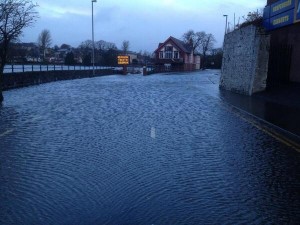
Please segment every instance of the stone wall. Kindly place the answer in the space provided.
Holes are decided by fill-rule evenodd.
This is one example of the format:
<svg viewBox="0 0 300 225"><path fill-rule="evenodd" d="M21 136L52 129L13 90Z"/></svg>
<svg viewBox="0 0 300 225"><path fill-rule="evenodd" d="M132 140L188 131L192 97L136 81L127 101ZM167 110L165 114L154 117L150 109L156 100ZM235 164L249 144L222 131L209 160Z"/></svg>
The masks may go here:
<svg viewBox="0 0 300 225"><path fill-rule="evenodd" d="M263 30L252 25L251 25L226 34L224 42L224 49L220 87L232 91L248 95L252 95L253 93L265 90L268 70L269 50L270 37L264 34Z"/></svg>
<svg viewBox="0 0 300 225"><path fill-rule="evenodd" d="M93 77L93 71L91 70L72 70L74 71L68 70L70 71L53 71L31 72L14 73L10 74L4 74L4 78L3 83L4 85L3 90L7 90L15 88L19 88L28 86L35 85L57 81L65 80L78 79L84 78ZM95 70L95 76L99 76L117 74L122 74L122 71L117 71L110 69L104 69L102 70Z"/></svg>

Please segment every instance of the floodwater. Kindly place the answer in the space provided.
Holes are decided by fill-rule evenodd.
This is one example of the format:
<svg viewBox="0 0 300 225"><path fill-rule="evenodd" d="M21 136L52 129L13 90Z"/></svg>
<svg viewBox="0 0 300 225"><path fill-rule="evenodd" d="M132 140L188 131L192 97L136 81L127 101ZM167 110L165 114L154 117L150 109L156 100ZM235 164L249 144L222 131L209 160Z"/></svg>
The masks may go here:
<svg viewBox="0 0 300 225"><path fill-rule="evenodd" d="M5 101L0 110L0 225L6 225L49 225L75 225L175 224L298 224L300 220L300 154L240 118L229 110L224 102L218 98L218 70L186 74L161 74L144 77L139 75L113 76L58 82L4 92Z"/></svg>

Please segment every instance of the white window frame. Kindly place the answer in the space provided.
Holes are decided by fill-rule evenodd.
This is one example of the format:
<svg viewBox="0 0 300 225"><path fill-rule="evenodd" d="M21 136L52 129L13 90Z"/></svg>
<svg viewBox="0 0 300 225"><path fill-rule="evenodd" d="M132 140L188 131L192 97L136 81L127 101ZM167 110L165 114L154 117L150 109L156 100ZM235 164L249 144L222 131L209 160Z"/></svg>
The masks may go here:
<svg viewBox="0 0 300 225"><path fill-rule="evenodd" d="M179 59L179 51L174 51L173 58L175 59Z"/></svg>
<svg viewBox="0 0 300 225"><path fill-rule="evenodd" d="M165 58L168 59L172 59L173 57L173 52L172 51L169 51L165 52Z"/></svg>
<svg viewBox="0 0 300 225"><path fill-rule="evenodd" d="M162 59L164 58L164 53L165 52L161 51L159 53L159 58Z"/></svg>

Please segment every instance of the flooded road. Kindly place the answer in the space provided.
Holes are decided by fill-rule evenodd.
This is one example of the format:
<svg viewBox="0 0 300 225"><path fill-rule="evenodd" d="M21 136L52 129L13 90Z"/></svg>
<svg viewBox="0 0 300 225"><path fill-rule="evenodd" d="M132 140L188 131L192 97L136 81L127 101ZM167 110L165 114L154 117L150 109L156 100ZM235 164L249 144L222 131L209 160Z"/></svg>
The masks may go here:
<svg viewBox="0 0 300 225"><path fill-rule="evenodd" d="M300 174L300 154L233 114L219 98L217 70L187 74L157 75L145 77L139 75L113 76L59 82L4 92L5 101L0 111L0 225L23 224L64 225L143 224L297 224L300 220Z"/></svg>

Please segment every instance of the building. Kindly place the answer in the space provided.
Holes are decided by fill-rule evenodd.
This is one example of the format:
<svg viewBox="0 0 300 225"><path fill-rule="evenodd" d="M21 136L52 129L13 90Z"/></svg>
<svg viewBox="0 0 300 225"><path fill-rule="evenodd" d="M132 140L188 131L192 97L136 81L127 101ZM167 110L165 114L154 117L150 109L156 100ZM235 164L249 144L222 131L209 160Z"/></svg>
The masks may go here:
<svg viewBox="0 0 300 225"><path fill-rule="evenodd" d="M267 82L268 86L275 86L293 82L300 82L300 65L299 61L300 57L300 0L268 0L264 12L264 25L271 37L270 42L270 52L268 76Z"/></svg>
<svg viewBox="0 0 300 225"><path fill-rule="evenodd" d="M199 54L194 53L192 45L187 44L182 41L175 38L171 36L164 43L160 43L158 47L155 51L155 64L163 67L167 70L168 70L190 71L200 69L201 59Z"/></svg>
<svg viewBox="0 0 300 225"><path fill-rule="evenodd" d="M17 63L36 62L41 62L41 58L39 57L40 51L38 46L34 43L13 43L11 46L9 57L9 60L12 62Z"/></svg>
<svg viewBox="0 0 300 225"><path fill-rule="evenodd" d="M133 62L137 61L138 57L138 54L134 52L130 51L128 51L126 55L128 55L130 58L130 64L133 64Z"/></svg>

